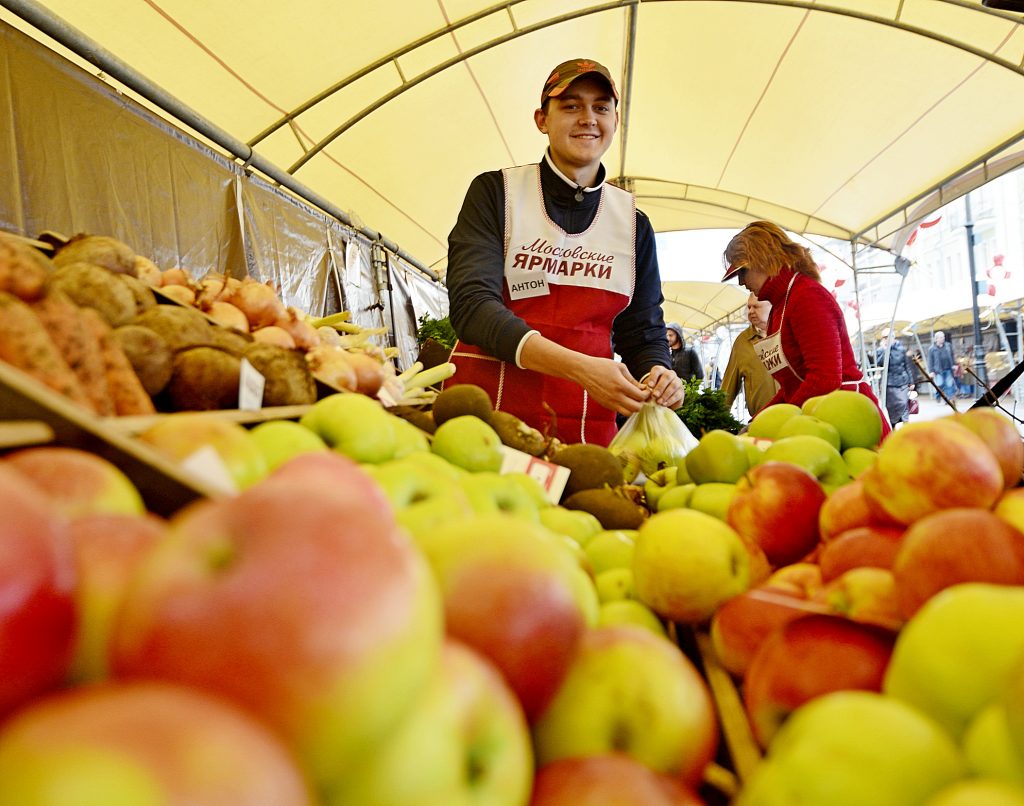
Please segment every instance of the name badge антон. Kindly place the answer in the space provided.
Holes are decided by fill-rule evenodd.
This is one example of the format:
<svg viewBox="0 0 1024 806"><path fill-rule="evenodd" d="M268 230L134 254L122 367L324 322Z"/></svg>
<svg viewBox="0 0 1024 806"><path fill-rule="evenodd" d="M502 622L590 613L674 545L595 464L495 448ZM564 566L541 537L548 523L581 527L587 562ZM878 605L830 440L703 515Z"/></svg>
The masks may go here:
<svg viewBox="0 0 1024 806"><path fill-rule="evenodd" d="M546 276L543 271L516 270L506 270L506 281L508 282L510 299L515 300L548 295L549 289Z"/></svg>

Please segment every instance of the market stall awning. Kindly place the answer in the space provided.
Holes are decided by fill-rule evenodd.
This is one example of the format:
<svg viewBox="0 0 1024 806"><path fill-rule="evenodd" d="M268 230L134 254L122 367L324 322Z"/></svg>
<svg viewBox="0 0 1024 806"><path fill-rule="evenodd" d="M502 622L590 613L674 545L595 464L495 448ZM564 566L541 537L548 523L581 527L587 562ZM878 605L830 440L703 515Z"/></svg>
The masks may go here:
<svg viewBox="0 0 1024 806"><path fill-rule="evenodd" d="M633 190L658 231L740 226L755 218L770 218L793 232L849 238L890 248L902 242L922 215L1024 160L1024 29L1020 15L988 9L975 0L625 0L613 2L542 0L409 2L405 0L197 3L192 0L1 0L0 18L53 43L18 15L59 19L50 32L69 42L80 33L212 124L421 261L443 273L447 239L469 182L480 171L538 160L545 144L531 117L550 67L569 57L590 56L609 65L621 88L619 135L605 162L614 181Z"/></svg>
<svg viewBox="0 0 1024 806"><path fill-rule="evenodd" d="M674 281L661 284L665 299L663 310L666 322L674 322L689 330L712 331L722 325L746 323L746 304L749 294L745 289L734 284L694 281Z"/></svg>

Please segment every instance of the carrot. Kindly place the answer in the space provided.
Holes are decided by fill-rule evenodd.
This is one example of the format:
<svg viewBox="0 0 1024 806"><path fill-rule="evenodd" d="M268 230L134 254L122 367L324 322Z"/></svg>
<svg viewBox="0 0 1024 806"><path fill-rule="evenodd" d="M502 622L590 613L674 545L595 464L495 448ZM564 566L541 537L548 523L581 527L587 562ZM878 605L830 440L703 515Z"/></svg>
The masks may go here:
<svg viewBox="0 0 1024 806"><path fill-rule="evenodd" d="M90 308L81 308L79 313L85 327L93 333L98 340L104 364L107 384L117 415L153 414L156 410L131 364L109 326L95 310Z"/></svg>
<svg viewBox="0 0 1024 806"><path fill-rule="evenodd" d="M13 295L0 290L0 359L16 367L60 394L94 412L92 405L76 376L60 353L32 308Z"/></svg>
<svg viewBox="0 0 1024 806"><path fill-rule="evenodd" d="M96 412L103 416L115 415L114 404L108 388L105 367L98 337L90 328L85 327L81 319L80 310L64 293L52 289L40 300L32 304L33 309L63 357L77 377Z"/></svg>

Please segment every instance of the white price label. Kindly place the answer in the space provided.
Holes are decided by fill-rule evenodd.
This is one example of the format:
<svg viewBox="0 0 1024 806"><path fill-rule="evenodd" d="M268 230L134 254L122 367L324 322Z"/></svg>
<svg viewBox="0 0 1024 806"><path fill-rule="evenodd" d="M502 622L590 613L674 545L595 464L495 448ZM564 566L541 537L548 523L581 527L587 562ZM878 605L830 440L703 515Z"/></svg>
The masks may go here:
<svg viewBox="0 0 1024 806"><path fill-rule="evenodd" d="M234 494L238 493L238 488L222 458L213 447L206 445L192 453L181 462L181 466L188 472L200 478L208 484L225 493Z"/></svg>
<svg viewBox="0 0 1024 806"><path fill-rule="evenodd" d="M505 446L503 462L500 471L501 473L522 472L534 478L544 489L549 500L554 504L558 504L562 493L570 475L568 468L543 460L521 451Z"/></svg>
<svg viewBox="0 0 1024 806"><path fill-rule="evenodd" d="M249 411L257 411L262 408L263 394L265 386L265 378L259 371L255 369L247 359L243 358L241 362L239 385L239 409Z"/></svg>

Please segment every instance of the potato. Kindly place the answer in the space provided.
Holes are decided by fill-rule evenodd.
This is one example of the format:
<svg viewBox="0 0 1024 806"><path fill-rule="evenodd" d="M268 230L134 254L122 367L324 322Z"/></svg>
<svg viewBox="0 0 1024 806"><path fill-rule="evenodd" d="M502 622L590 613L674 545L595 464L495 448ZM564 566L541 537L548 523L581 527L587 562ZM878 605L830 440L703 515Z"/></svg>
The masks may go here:
<svg viewBox="0 0 1024 806"><path fill-rule="evenodd" d="M244 356L265 378L263 406L304 405L316 403L317 393L315 381L307 365L304 354L300 351L254 342L245 351Z"/></svg>
<svg viewBox="0 0 1024 806"><path fill-rule="evenodd" d="M165 388L171 377L173 370L173 352L167 342L159 334L147 327L129 324L115 329L112 333L127 357L147 393L152 397L158 394Z"/></svg>
<svg viewBox="0 0 1024 806"><path fill-rule="evenodd" d="M174 357L172 376L166 388L167 398L175 411L193 411L237 408L241 359L217 348L209 347L197 347L177 352Z"/></svg>
<svg viewBox="0 0 1024 806"><path fill-rule="evenodd" d="M62 291L79 307L93 308L109 326L115 327L128 323L136 314L136 301L133 293L120 277L105 268L89 263L76 262L60 266L49 279L49 287Z"/></svg>

